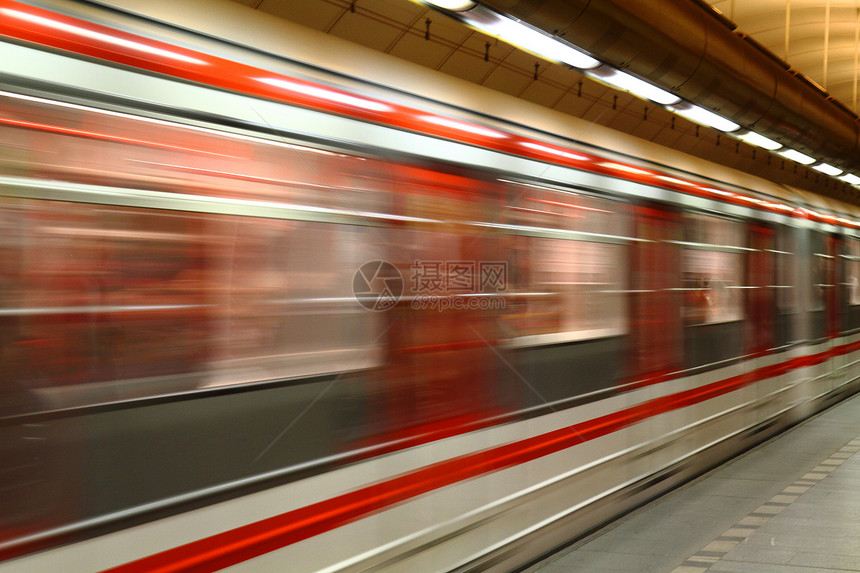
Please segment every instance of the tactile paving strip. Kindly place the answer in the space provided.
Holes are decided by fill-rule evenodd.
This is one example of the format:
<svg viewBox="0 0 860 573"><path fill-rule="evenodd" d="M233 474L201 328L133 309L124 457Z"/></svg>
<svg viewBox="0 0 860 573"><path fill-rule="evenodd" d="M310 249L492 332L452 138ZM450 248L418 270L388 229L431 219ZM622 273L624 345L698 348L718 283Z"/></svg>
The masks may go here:
<svg viewBox="0 0 860 573"><path fill-rule="evenodd" d="M761 505L726 531L714 539L672 571L672 573L701 573L707 571L737 545L745 540L773 517L778 514L823 479L860 449L860 435L847 443L813 468L799 479L787 486L783 490Z"/></svg>

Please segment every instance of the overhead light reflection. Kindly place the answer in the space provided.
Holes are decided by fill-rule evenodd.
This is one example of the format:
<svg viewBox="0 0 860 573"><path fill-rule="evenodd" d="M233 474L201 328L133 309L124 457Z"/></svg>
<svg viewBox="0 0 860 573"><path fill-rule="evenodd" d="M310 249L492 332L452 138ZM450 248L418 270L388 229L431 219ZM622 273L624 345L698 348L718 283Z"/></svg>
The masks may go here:
<svg viewBox="0 0 860 573"><path fill-rule="evenodd" d="M345 93L327 89L313 85L295 82L279 78L256 78L257 81L292 92L325 100L378 112L387 112L392 111L391 107L384 103L354 96Z"/></svg>
<svg viewBox="0 0 860 573"><path fill-rule="evenodd" d="M555 155L569 159L580 161L588 160L588 157L568 152L563 150L550 147L536 143L528 142L523 142L522 145L534 150Z"/></svg>
<svg viewBox="0 0 860 573"><path fill-rule="evenodd" d="M677 185L681 185L691 187L697 186L692 182L686 181L673 177L662 175L658 175L656 178L665 182Z"/></svg>
<svg viewBox="0 0 860 573"><path fill-rule="evenodd" d="M38 25L107 43L129 49L179 61L201 65L209 64L202 60L139 42L117 37L69 24L14 9L2 8L0 12L12 17Z"/></svg>
<svg viewBox="0 0 860 573"><path fill-rule="evenodd" d="M618 163L610 162L602 162L597 165L618 171L638 175L651 175L652 173L648 171L631 166Z"/></svg>
<svg viewBox="0 0 860 573"><path fill-rule="evenodd" d="M735 193L724 190L714 188L706 187L702 187L698 187L703 191L714 194L727 197L732 197L736 195Z"/></svg>
<svg viewBox="0 0 860 573"><path fill-rule="evenodd" d="M432 116L429 115L420 117L423 121L444 127L470 133L481 136L501 139L508 137L504 133L477 125L459 121L439 116Z"/></svg>

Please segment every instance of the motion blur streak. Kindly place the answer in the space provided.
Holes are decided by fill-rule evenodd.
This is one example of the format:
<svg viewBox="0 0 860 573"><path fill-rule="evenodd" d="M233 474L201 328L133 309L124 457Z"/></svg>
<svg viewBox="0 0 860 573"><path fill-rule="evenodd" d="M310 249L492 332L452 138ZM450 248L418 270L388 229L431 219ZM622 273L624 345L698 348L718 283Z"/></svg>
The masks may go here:
<svg viewBox="0 0 860 573"><path fill-rule="evenodd" d="M715 166L688 158L674 167L645 152L639 159L575 143L567 123L545 109L535 127L558 121L559 136L494 118L490 108L471 113L339 75L194 34L195 11L173 28L118 11L82 6L57 0L57 11L0 0L0 53L5 59L0 96L0 505L0 570L210 571L228 566L290 571L513 569L856 391L860 365L860 245L857 208L723 170L706 181L691 173L715 173ZM450 82L463 101L480 102L485 91ZM140 44L207 62L202 65L139 49ZM252 13L242 24L269 34ZM39 19L11 18L8 10L37 15Z"/></svg>

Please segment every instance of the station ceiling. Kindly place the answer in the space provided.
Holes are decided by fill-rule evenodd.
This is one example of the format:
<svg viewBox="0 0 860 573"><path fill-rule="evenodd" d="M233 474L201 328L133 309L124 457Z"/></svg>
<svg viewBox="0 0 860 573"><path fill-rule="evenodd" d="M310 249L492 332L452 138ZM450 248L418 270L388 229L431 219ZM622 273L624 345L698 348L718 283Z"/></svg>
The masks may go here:
<svg viewBox="0 0 860 573"><path fill-rule="evenodd" d="M819 85L856 113L860 113L858 106L858 57L860 53L860 0L712 0L711 5L737 24L739 30L753 37L761 44Z"/></svg>
<svg viewBox="0 0 860 573"><path fill-rule="evenodd" d="M257 10L294 22L483 86L651 141L786 184L859 204L858 190L802 166L797 169L761 150L721 139L716 131L694 125L657 106L592 80L575 69L538 59L532 55L488 37L443 14L410 0L233 0ZM858 111L858 51L860 44L860 0L713 0L710 5L736 26L735 35L749 35L775 57L822 88L849 110ZM542 0L497 0L494 4L509 5L523 14L540 7ZM711 9L704 1L689 0L707 10ZM660 12L660 0L653 0L653 10Z"/></svg>

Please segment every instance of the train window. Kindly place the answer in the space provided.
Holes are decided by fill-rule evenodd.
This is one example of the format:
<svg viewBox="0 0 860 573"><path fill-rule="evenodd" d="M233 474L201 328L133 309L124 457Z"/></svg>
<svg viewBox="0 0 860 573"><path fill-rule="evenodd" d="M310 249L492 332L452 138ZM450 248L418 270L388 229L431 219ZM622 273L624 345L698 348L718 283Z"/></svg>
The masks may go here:
<svg viewBox="0 0 860 573"><path fill-rule="evenodd" d="M860 239L853 237L845 239L845 279L846 301L847 305L856 306L860 305Z"/></svg>
<svg viewBox="0 0 860 573"><path fill-rule="evenodd" d="M741 355L743 351L744 330L742 320L744 316L744 274L745 235L743 225L735 221L699 214L687 214L684 220L684 240L682 244L681 272L683 297L682 312L685 327L684 346L684 364L689 368L718 363Z"/></svg>
<svg viewBox="0 0 860 573"><path fill-rule="evenodd" d="M30 409L45 409L93 404L228 384L279 379L373 367L380 363L378 315L355 308L350 282L355 268L370 257L368 229L354 226L45 201L20 201L17 246L23 265L5 275L14 284L6 290L5 321L16 328L6 331L12 344L3 352L8 375L30 395Z"/></svg>
<svg viewBox="0 0 860 573"><path fill-rule="evenodd" d="M684 296L683 315L687 325L720 323L740 320L743 316L743 298L740 292L743 285L743 228L740 223L715 217L700 215L688 215L685 220L685 239L683 244L682 267Z"/></svg>
<svg viewBox="0 0 860 573"><path fill-rule="evenodd" d="M7 173L45 179L214 197L262 201L311 207L345 210L353 214L360 212L389 212L388 198L377 183L382 161L302 145L200 130L168 122L157 122L131 116L109 115L83 107L73 108L45 101L5 98L2 111L20 122L16 127L0 126L0 135L17 144L0 158L0 165Z"/></svg>
<svg viewBox="0 0 860 573"><path fill-rule="evenodd" d="M213 218L209 223L208 233L213 243L209 261L212 314L211 349L205 386L287 378L361 369L378 365L381 357L374 341L378 342L380 317L355 305L351 290L353 272L364 262L376 258L367 246L374 230L352 226L263 219Z"/></svg>
<svg viewBox="0 0 860 573"><path fill-rule="evenodd" d="M776 271L778 287L776 297L778 309L781 314L791 314L798 311L798 303L797 275L798 271L796 254L797 244L797 229L779 225L776 237Z"/></svg>
<svg viewBox="0 0 860 573"><path fill-rule="evenodd" d="M845 329L849 331L856 330L860 325L860 239L853 237L846 237L844 244L844 285L843 289L845 305Z"/></svg>
<svg viewBox="0 0 860 573"><path fill-rule="evenodd" d="M810 239L810 246L811 254L810 265L811 265L809 277L811 281L811 288L808 289L807 308L812 311L819 312L823 312L825 307L825 293L828 286L827 282L829 263L829 256L826 251L825 236L821 233L817 231L810 231L809 235Z"/></svg>
<svg viewBox="0 0 860 573"><path fill-rule="evenodd" d="M625 237L629 235L630 218L627 206L611 200L565 192L535 185L513 185L506 191L512 199L508 206L506 221L515 224L518 235L510 238L513 276L517 293L514 302L517 312L510 314L512 337L522 336L567 333L570 340L621 334L626 330L627 300L624 296L628 251ZM553 233L554 229L570 231L569 235ZM560 340L565 337L554 337L546 340Z"/></svg>
<svg viewBox="0 0 860 573"><path fill-rule="evenodd" d="M624 300L619 294L626 279L623 272L625 255L625 247L618 245L569 241L558 239L536 238L532 240L532 270L528 287L536 296L530 300L536 313L528 312L537 322L533 326L539 332L590 332L596 335L603 331L614 334L619 334L624 325L625 307Z"/></svg>
<svg viewBox="0 0 860 573"><path fill-rule="evenodd" d="M807 291L807 307L810 313L810 339L815 340L820 340L829 336L835 336L840 328L840 311L839 307L841 295L837 287L839 283L840 265L841 239L818 231L809 231L810 263L809 281Z"/></svg>

